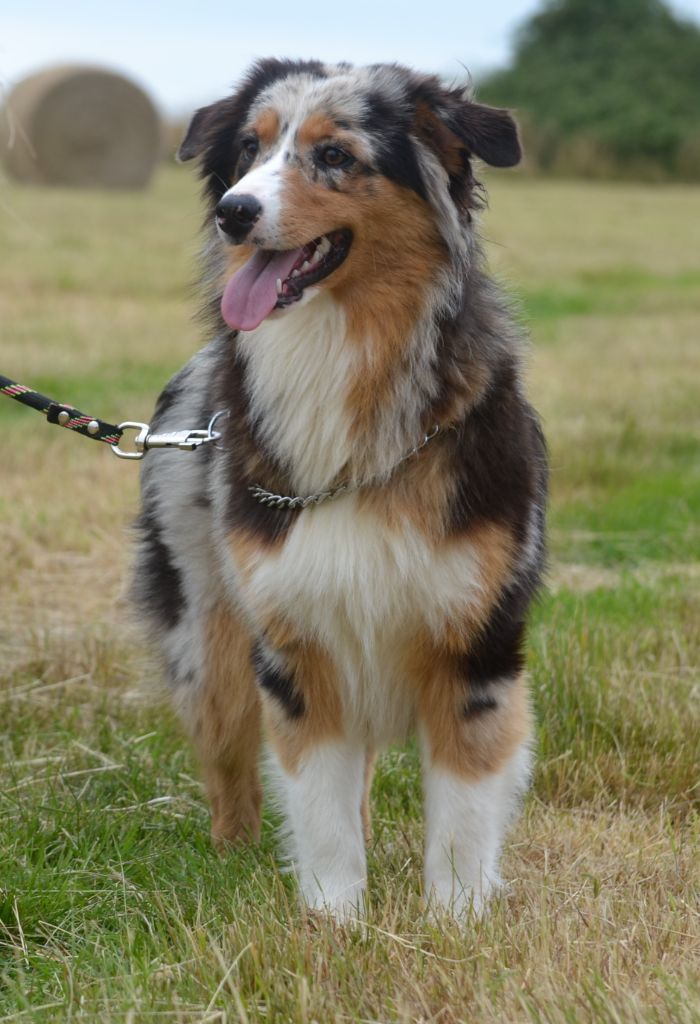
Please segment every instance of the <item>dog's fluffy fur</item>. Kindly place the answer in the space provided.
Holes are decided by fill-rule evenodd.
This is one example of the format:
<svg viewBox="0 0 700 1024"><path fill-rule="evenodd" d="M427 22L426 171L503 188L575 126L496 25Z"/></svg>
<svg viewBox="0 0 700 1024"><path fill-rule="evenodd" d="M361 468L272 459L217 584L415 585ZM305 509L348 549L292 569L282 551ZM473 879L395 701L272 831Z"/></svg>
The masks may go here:
<svg viewBox="0 0 700 1024"><path fill-rule="evenodd" d="M162 651L175 700L193 736L204 770L216 843L258 837L260 821L259 749L264 728L279 784L297 876L306 902L342 915L360 910L365 891L369 791L375 750L417 731L423 760L426 818L425 897L458 913L481 906L496 883L504 830L528 778L531 724L523 652L526 613L543 569L546 460L540 426L521 389L519 332L499 291L486 273L473 222L481 193L472 171L473 158L508 167L521 158L516 128L508 112L478 105L457 89L393 64L362 68L269 60L255 64L236 94L196 113L181 149L182 159L199 158L208 202L203 282L214 339L170 382L159 400L152 426L158 431L204 426L220 410L221 442L188 455L158 452L144 461L136 591ZM311 265L277 283L278 302L269 314L258 303L251 318L246 296L230 286L234 273L297 250ZM294 510L264 507L250 492L254 484L280 495L307 495L344 482L352 489L322 504ZM441 430L419 452L401 461L436 424ZM331 249L331 269L315 251Z"/></svg>

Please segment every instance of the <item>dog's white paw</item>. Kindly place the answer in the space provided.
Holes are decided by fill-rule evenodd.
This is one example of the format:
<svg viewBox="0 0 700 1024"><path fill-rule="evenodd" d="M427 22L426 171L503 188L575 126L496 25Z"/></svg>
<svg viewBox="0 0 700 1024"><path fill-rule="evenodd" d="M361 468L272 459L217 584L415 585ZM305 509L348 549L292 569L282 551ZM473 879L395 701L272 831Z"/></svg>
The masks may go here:
<svg viewBox="0 0 700 1024"><path fill-rule="evenodd" d="M482 876L475 885L462 885L455 876L450 878L433 881L426 889L427 908L430 915L436 919L447 916L464 923L480 919L488 913L490 901L501 891L502 883L498 877L491 878Z"/></svg>
<svg viewBox="0 0 700 1024"><path fill-rule="evenodd" d="M318 884L302 886L302 894L306 906L314 912L328 917L340 924L347 925L361 922L365 915L365 884L356 882L341 887L333 886L322 887Z"/></svg>

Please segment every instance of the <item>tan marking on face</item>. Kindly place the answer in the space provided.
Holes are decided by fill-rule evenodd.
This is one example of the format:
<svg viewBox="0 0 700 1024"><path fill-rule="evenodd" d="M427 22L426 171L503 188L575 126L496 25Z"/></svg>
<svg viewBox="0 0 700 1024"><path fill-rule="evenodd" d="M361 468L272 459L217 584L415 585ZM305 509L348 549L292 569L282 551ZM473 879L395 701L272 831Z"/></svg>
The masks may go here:
<svg viewBox="0 0 700 1024"><path fill-rule="evenodd" d="M425 308L426 294L447 261L447 253L430 208L417 194L378 175L364 175L359 171L351 172L343 180L342 190L335 191L308 180L298 168L287 171L282 202L282 231L292 247L339 228L351 228L354 239L347 259L319 285L329 288L346 309L349 337L362 347L361 368L349 390L348 404L357 434L369 429L392 385L397 366L412 330Z"/></svg>
<svg viewBox="0 0 700 1024"><path fill-rule="evenodd" d="M262 697L264 719L271 743L276 751L285 770L292 773L297 771L306 751L312 747L342 735L342 711L340 698L335 684L336 672L330 656L314 641L299 638L298 633L291 643L277 648L277 652L284 658L287 670L293 674L297 690L304 700L305 711L299 718L290 718L285 710L274 697L263 692ZM279 638L280 622L275 627Z"/></svg>
<svg viewBox="0 0 700 1024"><path fill-rule="evenodd" d="M346 307L352 335L364 340L369 332L400 348L400 342L421 311L425 292L446 260L446 251L429 208L418 195L378 175L363 175L360 171L349 172L340 192L308 180L298 168L287 170L282 196L281 228L290 248L338 228L350 228L353 233L352 247L344 263L323 282ZM394 314L399 319L394 330L386 330L394 325Z"/></svg>
<svg viewBox="0 0 700 1024"><path fill-rule="evenodd" d="M267 108L260 113L253 124L253 128L263 146L271 145L279 134L279 118L277 112L272 108Z"/></svg>
<svg viewBox="0 0 700 1024"><path fill-rule="evenodd" d="M425 731L433 763L464 778L476 781L485 775L500 771L532 732L532 716L526 679L523 674L511 683L496 684L493 694L499 706L468 717L464 711L469 692L464 680L454 676L447 660L438 661L434 651L432 670L419 694L417 709L418 718Z"/></svg>
<svg viewBox="0 0 700 1024"><path fill-rule="evenodd" d="M333 120L326 114L321 112L315 112L305 119L299 128L297 135L297 143L300 148L309 147L320 140L337 134L337 126Z"/></svg>
<svg viewBox="0 0 700 1024"><path fill-rule="evenodd" d="M212 837L218 847L243 839L259 839L262 792L258 772L258 759L261 740L260 703L250 659L251 636L241 620L228 609L221 609L211 614L207 622L205 678L194 707L191 729L203 771L212 813Z"/></svg>
<svg viewBox="0 0 700 1024"><path fill-rule="evenodd" d="M380 177L378 183L378 200L370 216L370 223L358 236L348 258L345 278L340 284L337 293L346 310L350 334L360 339L367 339L363 348L364 364L349 393L348 402L356 435L361 436L372 429L390 392L409 338L425 307L426 294L446 260L446 254L428 206L412 192Z"/></svg>

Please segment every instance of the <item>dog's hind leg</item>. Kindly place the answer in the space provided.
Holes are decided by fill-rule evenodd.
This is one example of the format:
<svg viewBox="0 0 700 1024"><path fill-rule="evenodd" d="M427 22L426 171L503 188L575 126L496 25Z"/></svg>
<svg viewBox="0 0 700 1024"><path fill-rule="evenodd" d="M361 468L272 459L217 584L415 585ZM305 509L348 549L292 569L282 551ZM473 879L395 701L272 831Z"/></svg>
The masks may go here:
<svg viewBox="0 0 700 1024"><path fill-rule="evenodd" d="M260 703L251 662L251 641L249 633L230 609L218 609L209 614L204 627L204 669L202 678L190 702L189 725L203 770L212 814L212 837L217 848L242 840L258 840L260 832L262 790L259 775L259 759L261 740Z"/></svg>

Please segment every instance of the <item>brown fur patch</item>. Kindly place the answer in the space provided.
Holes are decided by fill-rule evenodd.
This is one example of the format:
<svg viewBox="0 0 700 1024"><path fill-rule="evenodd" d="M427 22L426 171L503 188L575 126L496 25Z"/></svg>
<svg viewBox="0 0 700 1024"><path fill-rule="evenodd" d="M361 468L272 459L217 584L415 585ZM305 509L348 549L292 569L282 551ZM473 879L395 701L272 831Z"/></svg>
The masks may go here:
<svg viewBox="0 0 700 1024"><path fill-rule="evenodd" d="M463 173L466 165L466 155L464 143L445 124L433 109L426 103L417 103L415 115L415 127L418 137L432 150L437 153L441 162L450 175L455 176Z"/></svg>
<svg viewBox="0 0 700 1024"><path fill-rule="evenodd" d="M258 772L258 758L261 740L259 698L250 659L251 637L241 621L228 608L213 612L208 621L206 639L206 676L194 710L192 733L203 769L212 812L212 836L218 847L242 839L259 839L262 792Z"/></svg>
<svg viewBox="0 0 700 1024"><path fill-rule="evenodd" d="M297 771L306 749L342 735L342 707L335 680L336 670L328 654L315 642L297 638L291 643L276 649L284 657L288 671L293 675L296 689L304 701L304 712L299 718L291 718L275 698L263 693L262 698L264 718L271 743L275 749L285 770L292 773ZM267 636L270 629L275 630L278 640L282 635L282 624L275 620L265 631Z"/></svg>
<svg viewBox="0 0 700 1024"><path fill-rule="evenodd" d="M406 349L406 340L425 308L426 293L448 258L429 206L413 192L379 175L348 174L341 190L335 191L311 182L297 169L289 170L284 192L282 226L291 247L338 228L351 228L354 242L344 263L323 282L346 309L349 337L362 346L363 358L355 383L351 385L348 402L357 435L370 429L393 384L397 367Z"/></svg>
<svg viewBox="0 0 700 1024"><path fill-rule="evenodd" d="M239 528L230 531L228 536L229 548L236 566L245 580L249 580L262 558L272 549L278 547L283 543L284 536L272 540L262 539L249 530Z"/></svg>
<svg viewBox="0 0 700 1024"><path fill-rule="evenodd" d="M511 683L502 683L497 687L497 707L471 717L465 715L465 706L469 696L468 684L451 670L449 658L440 660L434 651L431 668L426 673L426 680L419 693L417 711L419 720L425 731L429 746L432 763L467 779L477 780L485 775L500 771L532 731L532 718L526 681L523 675Z"/></svg>
<svg viewBox="0 0 700 1024"><path fill-rule="evenodd" d="M328 138L337 134L337 126L333 120L326 114L319 111L312 114L306 118L299 128L297 134L297 142L300 147L305 147L310 146L324 138Z"/></svg>
<svg viewBox="0 0 700 1024"><path fill-rule="evenodd" d="M428 205L411 191L380 177L374 180L372 200L362 227L356 231L350 255L343 266L335 290L346 311L350 335L365 343L365 366L348 398L358 433L370 426L393 384L397 368L406 349L407 340L425 308L426 293L446 263L446 252Z"/></svg>
<svg viewBox="0 0 700 1024"><path fill-rule="evenodd" d="M263 145L270 145L277 137L279 133L279 118L277 112L272 108L267 108L258 115L253 125L253 129Z"/></svg>
<svg viewBox="0 0 700 1024"><path fill-rule="evenodd" d="M450 470L448 450L443 438L438 435L421 451L401 466L391 483L381 488L372 488L360 493L360 503L386 522L390 529L401 533L408 521L428 538L437 544L444 540L450 503L454 493L454 478Z"/></svg>
<svg viewBox="0 0 700 1024"><path fill-rule="evenodd" d="M463 659L489 618L511 572L515 541L511 531L500 524L485 523L446 543L443 552L458 551L460 545L469 544L479 563L479 595L453 619L446 619L438 637L422 628L407 647L405 658L405 675L416 690L417 717L426 730L434 761L465 777L477 778L486 773L499 770L530 731L530 713L524 677L512 683L495 684L497 707L471 717L465 712L471 693L469 679L464 676Z"/></svg>
<svg viewBox="0 0 700 1024"><path fill-rule="evenodd" d="M262 630L262 634L271 647L277 650L283 651L292 649L295 644L298 640L298 630L294 628L288 620L279 615L273 615L271 616L262 616L264 623Z"/></svg>
<svg viewBox="0 0 700 1024"><path fill-rule="evenodd" d="M502 591L505 581L510 574L516 545L512 531L503 525L492 523L484 523L471 529L466 534L458 535L447 542L448 550L458 551L461 545L468 544L478 560L480 576L478 596L458 619L446 620L440 641L451 652L459 653L469 645L476 632L484 625Z"/></svg>

